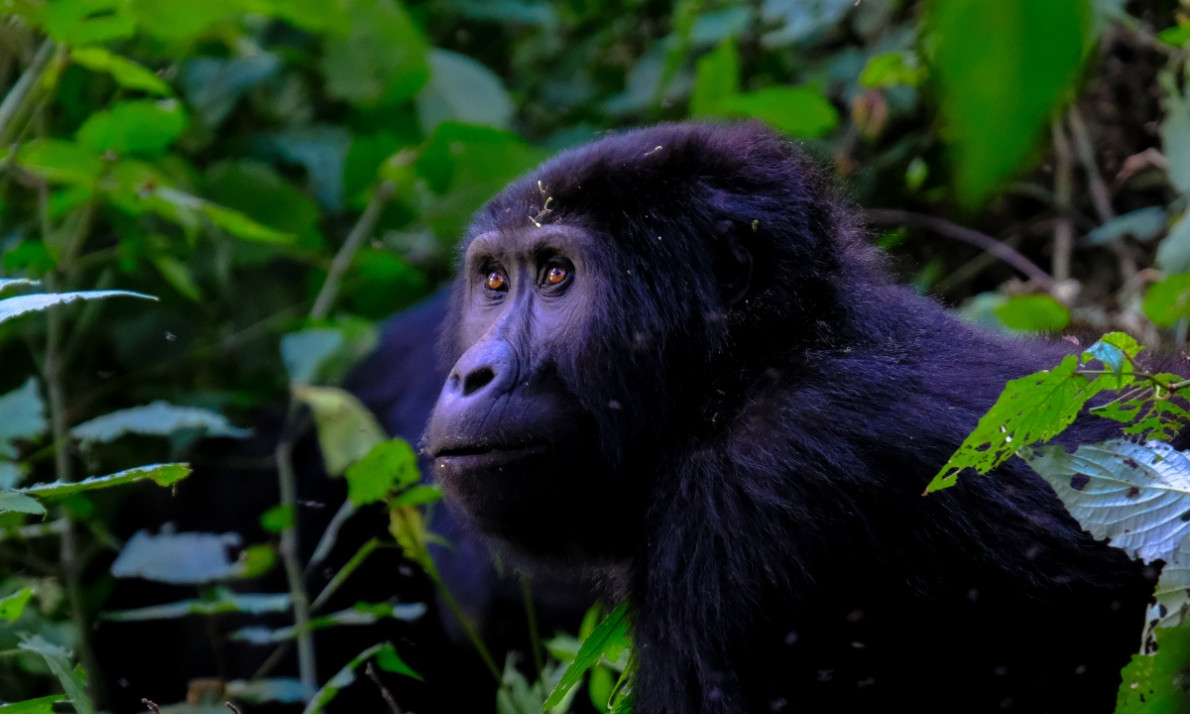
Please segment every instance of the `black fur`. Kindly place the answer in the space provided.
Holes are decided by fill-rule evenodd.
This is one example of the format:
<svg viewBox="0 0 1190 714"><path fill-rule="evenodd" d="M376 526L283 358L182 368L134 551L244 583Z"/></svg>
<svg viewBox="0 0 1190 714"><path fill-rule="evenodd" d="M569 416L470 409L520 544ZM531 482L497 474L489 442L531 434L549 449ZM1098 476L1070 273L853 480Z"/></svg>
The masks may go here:
<svg viewBox="0 0 1190 714"><path fill-rule="evenodd" d="M891 282L876 250L866 244L852 217L795 149L759 125L684 124L629 131L562 154L504 190L477 216L466 241L444 342L451 371L424 441L449 494L483 528L530 561L603 576L632 603L637 648L636 712L943 711L1107 712L1113 708L1120 669L1137 648L1150 582L1140 565L1083 532L1044 482L1017 459L987 476L965 475L953 489L923 498L923 488L1011 379L1055 364L1071 346L1004 337L964 323L933 302ZM1115 427L1101 420L1081 420L1067 434L1070 443L1108 437ZM566 288L550 292L541 270L559 264L572 269ZM507 278L502 289L489 288L492 270Z"/></svg>

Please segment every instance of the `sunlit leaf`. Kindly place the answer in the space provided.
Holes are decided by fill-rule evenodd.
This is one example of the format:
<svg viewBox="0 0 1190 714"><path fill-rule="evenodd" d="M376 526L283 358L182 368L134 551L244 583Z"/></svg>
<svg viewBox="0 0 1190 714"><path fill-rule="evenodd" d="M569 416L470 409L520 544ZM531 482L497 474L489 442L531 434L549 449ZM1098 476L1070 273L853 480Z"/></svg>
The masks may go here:
<svg viewBox="0 0 1190 714"><path fill-rule="evenodd" d="M98 152L112 151L118 154L128 153L152 155L160 154L172 144L186 127L187 118L181 103L175 99L158 100L137 100L117 102L109 109L91 114L77 132L77 139L80 144Z"/></svg>
<svg viewBox="0 0 1190 714"><path fill-rule="evenodd" d="M310 407L316 423L319 443L327 472L335 476L341 475L349 466L365 456L376 444L387 440L387 436L376 421L375 417L351 394L338 388L326 387L295 386L292 391L296 397Z"/></svg>
<svg viewBox="0 0 1190 714"><path fill-rule="evenodd" d="M192 429L202 431L206 436L243 438L251 434L250 430L233 427L224 416L210 410L194 407L180 406L159 400L147 405L120 410L109 413L75 426L70 432L73 437L84 442L107 443L127 434L168 436L178 431Z"/></svg>
<svg viewBox="0 0 1190 714"><path fill-rule="evenodd" d="M103 476L86 478L80 481L67 483L58 482L38 484L20 489L24 493L31 494L43 499L50 498L60 498L80 492L128 484L143 480L151 480L159 486L169 486L189 475L191 470L187 463L166 463L138 467Z"/></svg>
<svg viewBox="0 0 1190 714"><path fill-rule="evenodd" d="M435 48L428 54L430 79L417 97L417 108L423 131L429 132L443 121L455 121L504 129L508 129L514 112L512 101L498 76L476 60L457 53Z"/></svg>
<svg viewBox="0 0 1190 714"><path fill-rule="evenodd" d="M86 683L78 671L72 666L69 653L61 647L50 642L39 635L23 636L18 648L41 656L64 690L78 714L95 714L94 706L86 693Z"/></svg>
<svg viewBox="0 0 1190 714"><path fill-rule="evenodd" d="M44 402L41 396L36 379L30 376L21 387L6 394L0 395L0 458L16 459L17 453L14 442L18 440L30 440L44 434L48 426Z"/></svg>
<svg viewBox="0 0 1190 714"><path fill-rule="evenodd" d="M404 439L398 438L377 444L361 459L348 467L344 475L348 483L348 496L355 505L360 506L381 500L392 491L416 483L420 478L417 462L417 455Z"/></svg>
<svg viewBox="0 0 1190 714"><path fill-rule="evenodd" d="M1003 324L1013 330L1031 332L1056 332L1066 327L1070 321L1070 312L1068 308L1049 295L1016 295L1010 297L994 310L997 317Z"/></svg>
<svg viewBox="0 0 1190 714"><path fill-rule="evenodd" d="M94 150L76 143L59 139L34 139L21 146L16 155L15 163L23 169L50 182L73 184L93 184L104 170L105 163Z"/></svg>
<svg viewBox="0 0 1190 714"><path fill-rule="evenodd" d="M237 563L228 552L241 544L241 537L235 533L220 534L195 532L174 533L164 532L155 535L143 530L137 532L126 544L111 567L112 575L119 578L137 577L170 584L203 584L235 577L238 573Z"/></svg>
<svg viewBox="0 0 1190 714"><path fill-rule="evenodd" d="M69 303L78 300L88 300L103 299L115 297L132 297L153 300L158 299L152 296L134 292L121 290L97 290L73 292L32 294L0 299L0 323L29 312L40 311L58 305Z"/></svg>
<svg viewBox="0 0 1190 714"><path fill-rule="evenodd" d="M1174 714L1186 711L1190 703L1190 696L1185 685L1186 665L1190 660L1190 627L1162 628L1156 631L1157 650L1155 655L1145 654L1135 654L1121 673L1122 679L1117 699L1116 714Z"/></svg>
<svg viewBox="0 0 1190 714"><path fill-rule="evenodd" d="M796 87L770 87L734 96L722 104L721 113L732 116L756 118L763 120L775 128L794 137L815 138L825 136L837 126L839 119L838 111L818 88L810 86Z"/></svg>
<svg viewBox="0 0 1190 714"><path fill-rule="evenodd" d="M1090 232L1081 239L1083 245L1104 245L1118 242L1128 235L1139 242L1147 242L1161 235L1165 230L1168 218L1166 207L1161 206L1151 206L1126 213L1107 221Z"/></svg>
<svg viewBox="0 0 1190 714"><path fill-rule="evenodd" d="M57 714L52 706L56 703L67 701L60 693L32 699L5 704L0 704L0 714Z"/></svg>
<svg viewBox="0 0 1190 714"><path fill-rule="evenodd" d="M690 115L695 116L715 115L725 102L739 93L739 55L734 38L728 38L712 51L698 60L696 68L695 82L690 101Z"/></svg>
<svg viewBox="0 0 1190 714"><path fill-rule="evenodd" d="M269 594L247 593L237 593L226 588L214 588L210 597L202 599L188 600L134 609L105 612L102 616L104 620L121 621L137 621L161 619L172 619L194 615L206 616L229 613L241 613L255 615L287 612L292 606L292 600L288 593Z"/></svg>
<svg viewBox="0 0 1190 714"><path fill-rule="evenodd" d="M36 500L18 491L0 491L0 513L5 512L12 512L23 513L33 515L42 515L46 514L46 509Z"/></svg>
<svg viewBox="0 0 1190 714"><path fill-rule="evenodd" d="M72 49L70 57L74 63L95 71L108 73L120 86L163 96L172 96L172 90L167 83L150 70L131 60L113 53L101 47L77 47Z"/></svg>
<svg viewBox="0 0 1190 714"><path fill-rule="evenodd" d="M556 686L547 699L544 706L548 708L558 705L569 691L581 681L583 675L589 670L598 665L605 659L613 661L617 659L625 648L632 647L628 632L629 621L627 604L625 601L615 608L582 643L573 661L569 665Z"/></svg>
<svg viewBox="0 0 1190 714"><path fill-rule="evenodd" d="M30 588L23 588L20 590L5 597L0 597L0 619L11 623L21 616L27 604L33 596L33 590Z"/></svg>

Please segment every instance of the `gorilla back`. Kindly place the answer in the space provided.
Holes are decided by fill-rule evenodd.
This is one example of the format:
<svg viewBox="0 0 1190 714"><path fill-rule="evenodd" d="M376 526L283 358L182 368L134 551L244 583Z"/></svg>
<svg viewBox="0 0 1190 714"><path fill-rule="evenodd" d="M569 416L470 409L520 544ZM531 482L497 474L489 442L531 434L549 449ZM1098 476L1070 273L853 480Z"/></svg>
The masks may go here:
<svg viewBox="0 0 1190 714"><path fill-rule="evenodd" d="M452 367L426 432L425 447L448 494L484 532L532 564L567 568L611 582L614 596L629 598L635 616L636 712L844 711L901 705L916 711L1111 711L1121 668L1136 648L1150 584L1141 566L1083 532L1042 480L1018 460L934 496L922 497L924 486L993 402L1007 380L1050 366L1069 348L986 333L889 280L877 251L864 243L852 219L796 150L761 126L684 124L632 130L562 154L508 187L479 212L465 240L443 344ZM1109 438L1116 426L1090 418L1067 432L1071 442Z"/></svg>

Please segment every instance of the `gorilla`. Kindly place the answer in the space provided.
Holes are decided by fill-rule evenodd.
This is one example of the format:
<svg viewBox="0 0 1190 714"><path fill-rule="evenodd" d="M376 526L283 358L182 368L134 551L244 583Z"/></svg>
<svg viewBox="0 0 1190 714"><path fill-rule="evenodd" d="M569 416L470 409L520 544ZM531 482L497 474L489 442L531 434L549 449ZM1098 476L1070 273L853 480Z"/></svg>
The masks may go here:
<svg viewBox="0 0 1190 714"><path fill-rule="evenodd" d="M1006 381L1054 365L1072 346L1007 337L966 323L893 281L847 208L798 150L759 124L692 124L663 125L625 132L563 153L511 184L479 211L465 237L442 340L448 372L423 439L424 449L451 502L501 550L528 568L564 573L598 584L609 599L627 598L635 627L634 710L640 714L719 712L961 711L1106 712L1113 709L1122 667L1138 646L1153 573L1081 530L1046 483L1017 458L985 476L969 475L947 491L923 498L923 488L995 400ZM1068 444L1111 437L1119 425L1084 417L1061 438Z"/></svg>

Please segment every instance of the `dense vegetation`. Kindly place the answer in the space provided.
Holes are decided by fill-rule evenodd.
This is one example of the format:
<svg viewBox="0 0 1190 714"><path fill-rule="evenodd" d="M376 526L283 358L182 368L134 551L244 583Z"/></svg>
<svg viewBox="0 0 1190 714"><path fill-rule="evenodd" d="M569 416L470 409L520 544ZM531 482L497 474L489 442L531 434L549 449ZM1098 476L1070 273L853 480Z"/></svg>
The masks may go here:
<svg viewBox="0 0 1190 714"><path fill-rule="evenodd" d="M91 640L96 620L205 618L217 613L284 614L242 636L264 648L296 646L296 677L238 681L221 691L236 701L306 701L318 711L368 665L408 675L399 647L383 641L332 664L342 676L320 677L314 669L312 630L418 617L418 603L370 602L345 611L323 612L321 592L307 592L294 543L301 516L293 486L302 470L291 440L313 413L326 470L349 481L352 508L383 503L397 548L437 580L421 509L438 495L418 482L412 449L386 437L361 407L334 385L374 343L378 322L428 294L450 275L453 243L474 210L506 182L553 152L613 128L688 117L759 118L807 145L867 212L873 232L907 280L989 326L1022 331L1126 332L1158 349L1184 347L1190 318L1190 10L1186 2L769 0L753 2L311 0L8 0L0 23L0 702L27 702L1 711L46 711L64 697L81 713L108 705L113 663L98 660ZM242 487L269 494L255 519L268 535L229 556L219 533L136 533L147 491L178 482L200 436L242 437L269 412L283 414L269 449L269 475ZM1144 558L1165 560L1160 622L1126 676L1120 710L1141 706L1132 691L1178 706L1190 642L1181 625L1188 571L1178 557L1188 487L1178 468L1156 467L1171 498L1146 540L1126 546ZM1133 373L1136 343L1117 335L1030 385L1079 408L1094 391L1123 390L1111 417L1137 421L1136 435L1161 438L1188 415L1167 397L1187 387L1171 376ZM523 672L484 652L500 683L500 711L537 711L578 643L564 637L551 641L551 658ZM996 449L997 430L980 432L940 477L1007 457L1060 429L1069 412L1048 407L1012 426L1013 449ZM192 597L147 610L111 612L115 578L188 586ZM623 620L616 616L579 654L580 664L621 658ZM1067 503L1097 536L1119 535L1082 491ZM604 710L616 684L608 669L595 669L590 686L592 705ZM270 572L283 584L279 592L253 592L244 584ZM1129 456L1161 463L1179 458L1154 448ZM1012 420L1011 406L987 423L995 429ZM549 703L563 711L576 700L559 692ZM135 643L178 651L186 642ZM366 543L359 560L385 544Z"/></svg>

